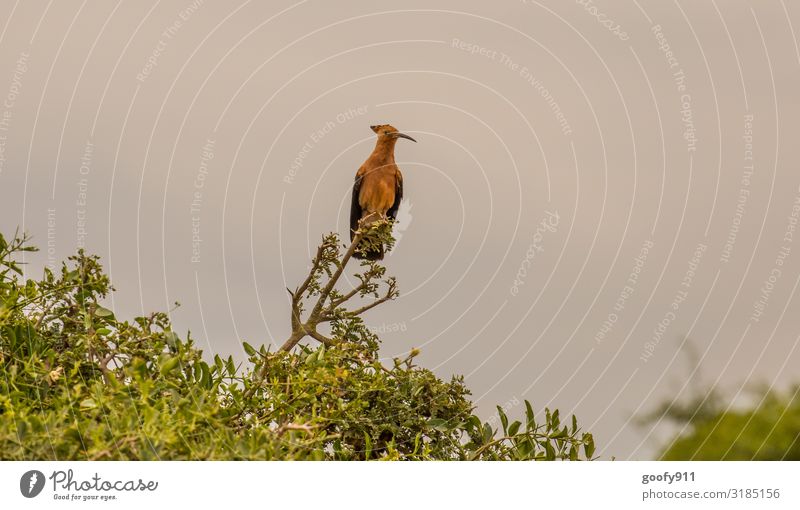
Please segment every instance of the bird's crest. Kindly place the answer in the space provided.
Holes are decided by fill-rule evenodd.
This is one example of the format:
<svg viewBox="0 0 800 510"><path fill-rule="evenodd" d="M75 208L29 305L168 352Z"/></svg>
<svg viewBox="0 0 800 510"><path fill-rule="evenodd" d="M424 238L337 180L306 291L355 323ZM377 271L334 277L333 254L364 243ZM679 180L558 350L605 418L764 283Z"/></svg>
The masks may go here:
<svg viewBox="0 0 800 510"><path fill-rule="evenodd" d="M370 129L377 134L385 134L399 132L396 128L388 124L382 124L380 125L374 125L370 126Z"/></svg>

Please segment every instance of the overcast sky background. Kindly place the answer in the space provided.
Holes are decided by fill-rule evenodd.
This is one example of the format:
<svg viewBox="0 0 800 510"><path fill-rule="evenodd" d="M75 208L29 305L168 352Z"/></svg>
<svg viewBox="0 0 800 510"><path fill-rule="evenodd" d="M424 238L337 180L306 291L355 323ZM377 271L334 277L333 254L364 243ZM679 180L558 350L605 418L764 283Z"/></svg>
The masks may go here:
<svg viewBox="0 0 800 510"><path fill-rule="evenodd" d="M19 225L44 249L26 258L30 278L82 247L101 256L118 290L109 302L121 318L182 304L171 316L180 331L190 330L205 352L245 357L239 342L281 344L290 331L286 288L302 281L315 245L328 230L346 235L352 178L375 144L370 124L390 123L419 141L399 140L395 156L406 178L396 248L385 262L400 284L401 298L368 313L366 321L380 332L387 358L421 347L421 363L443 377L463 373L484 419L500 404L519 417L522 399L577 415L583 427L593 432L602 458L648 459L674 430L668 426L636 427L631 416L650 410L661 400L715 385L737 405L747 401L747 387L757 381L783 389L798 378L800 239L785 240L799 192L800 55L793 31L800 26L800 6L779 0L537 2L421 1L388 2L18 1L2 0L0 31L0 228L7 237ZM688 336L701 360L699 381L687 382L692 369L681 346Z"/></svg>

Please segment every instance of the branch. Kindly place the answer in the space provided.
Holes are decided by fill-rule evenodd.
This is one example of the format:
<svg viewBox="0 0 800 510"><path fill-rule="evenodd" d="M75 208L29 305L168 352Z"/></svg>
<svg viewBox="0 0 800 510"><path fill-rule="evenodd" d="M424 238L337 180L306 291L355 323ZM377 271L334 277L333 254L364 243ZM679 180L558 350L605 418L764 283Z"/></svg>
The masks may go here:
<svg viewBox="0 0 800 510"><path fill-rule="evenodd" d="M111 376L111 371L108 367L108 364L115 358L116 354L114 351L112 351L102 358L98 360L98 364L106 384L110 382L109 380Z"/></svg>
<svg viewBox="0 0 800 510"><path fill-rule="evenodd" d="M314 274L318 271L323 254L324 254L325 242L324 242L318 247L316 256L312 259L312 268L307 277L294 293L290 292L293 298L293 303L300 299L307 289L313 279Z"/></svg>
<svg viewBox="0 0 800 510"><path fill-rule="evenodd" d="M363 232L359 229L356 233L348 249L345 253L341 260L341 262L338 266L336 271L331 277L326 285L320 293L320 297L312 310L311 315L313 317L317 317L324 304L344 270L345 267L357 248L357 246L363 237Z"/></svg>
<svg viewBox="0 0 800 510"><path fill-rule="evenodd" d="M287 352L291 350L306 334L305 330L301 326L299 330L293 331L290 336L279 349L280 351Z"/></svg>
<svg viewBox="0 0 800 510"><path fill-rule="evenodd" d="M327 345L332 345L337 343L333 340L325 337L316 331L316 327L319 323L329 319L323 308L335 285L341 276L348 262L354 253L359 243L363 237L363 233L359 230L355 235L350 245L341 260L334 260L337 269L331 276L327 284L323 287L307 321L303 324L301 316L301 301L322 264L325 251L326 243L324 242L319 246L313 262L312 268L304 282L293 292L287 289L292 299L291 316L292 333L279 350L286 352L291 350L301 339L307 335Z"/></svg>
<svg viewBox="0 0 800 510"><path fill-rule="evenodd" d="M330 338L326 337L315 330L311 330L313 331L308 331L308 335L327 346L335 346L338 342Z"/></svg>
<svg viewBox="0 0 800 510"><path fill-rule="evenodd" d="M366 280L360 284L350 291L339 298L331 301L331 305L329 310L333 310L343 303L351 299L357 294L366 288L367 284Z"/></svg>
<svg viewBox="0 0 800 510"><path fill-rule="evenodd" d="M393 280L389 284L389 288L384 296L380 298L369 304L355 310L348 312L348 315L353 316L357 316L371 309L388 300L393 299L397 296L396 291L396 286Z"/></svg>
<svg viewBox="0 0 800 510"><path fill-rule="evenodd" d="M377 298L377 289L380 284L374 281L383 276L386 269L373 263L361 273L357 275L361 282L353 288L341 295L335 291L337 284L345 270L348 263L368 233L375 233L377 242L392 244L391 231L385 232L381 223L377 229L374 225L360 226L343 255L339 256L339 241L336 235L326 236L318 249L308 276L296 290L286 289L291 298L291 323L292 331L289 337L279 349L284 352L291 351L305 336L309 336L325 345L332 346L340 343L335 339L326 337L317 331L317 327L320 323L333 321L338 318L355 317L380 304L397 296L396 284L393 278L386 279L388 290L384 296L352 312L339 308L346 302L360 294L374 293ZM316 299L305 321L302 317L304 300L311 300L312 296ZM320 287L323 269L329 279Z"/></svg>
<svg viewBox="0 0 800 510"><path fill-rule="evenodd" d="M289 423L284 423L276 429L277 436L280 437L288 431L303 431L307 433L312 433L315 427L310 425L303 424Z"/></svg>

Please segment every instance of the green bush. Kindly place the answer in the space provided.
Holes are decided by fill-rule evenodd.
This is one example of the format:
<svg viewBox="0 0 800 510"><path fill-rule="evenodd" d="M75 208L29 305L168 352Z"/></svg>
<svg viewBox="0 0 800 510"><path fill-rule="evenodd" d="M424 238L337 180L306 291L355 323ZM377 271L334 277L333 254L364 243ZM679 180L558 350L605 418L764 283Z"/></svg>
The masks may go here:
<svg viewBox="0 0 800 510"><path fill-rule="evenodd" d="M662 409L662 414L683 426L683 431L664 448L660 456L661 460L800 460L800 388L793 388L785 393L769 390L753 393L757 404L743 408L730 408L720 395L711 391L707 397L693 399L689 404L672 403Z"/></svg>
<svg viewBox="0 0 800 510"><path fill-rule="evenodd" d="M365 261L356 277L361 284L343 294L334 288L356 245L343 252L335 234L325 237L306 281L291 293L292 335L278 352L242 344L250 360L240 367L232 357L205 359L189 335L182 339L172 328L167 314L161 312L124 322L102 304L113 289L97 258L80 252L63 264L58 275L46 268L41 280L24 280L16 258L20 252L35 250L19 235L8 241L0 235L0 460L279 459L543 460L593 458L593 436L580 430L574 417L566 424L561 424L558 411L547 411L544 423L537 423L529 402L523 420L511 422L499 407L501 430L496 430L476 417L461 377L446 382L414 364L418 351L384 365L378 357L378 338L366 329L359 314L398 295L393 278L383 280L385 268ZM374 302L349 312L344 306L352 299L366 300L373 296ZM330 323L330 337L316 331L320 323ZM321 343L310 346L298 343L307 336ZM390 234L379 228L375 235L379 241ZM306 320L301 319L306 303L311 303ZM386 294L377 293L386 284Z"/></svg>

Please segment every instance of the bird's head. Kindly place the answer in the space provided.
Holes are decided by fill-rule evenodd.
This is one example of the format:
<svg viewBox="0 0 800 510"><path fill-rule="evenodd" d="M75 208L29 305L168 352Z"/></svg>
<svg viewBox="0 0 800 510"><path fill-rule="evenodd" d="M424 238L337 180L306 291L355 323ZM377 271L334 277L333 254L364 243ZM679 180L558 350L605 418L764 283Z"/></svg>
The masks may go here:
<svg viewBox="0 0 800 510"><path fill-rule="evenodd" d="M373 125L369 127L378 135L379 139L386 139L390 140L398 138L404 138L416 142L416 140L408 135L400 132L394 127L387 124L381 125Z"/></svg>

